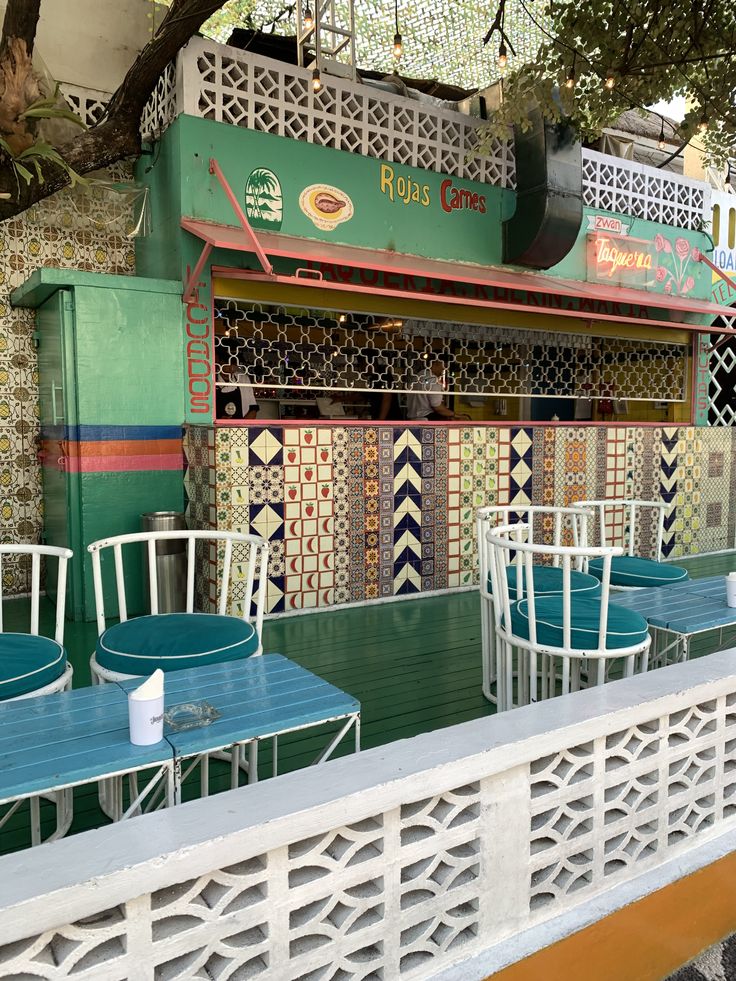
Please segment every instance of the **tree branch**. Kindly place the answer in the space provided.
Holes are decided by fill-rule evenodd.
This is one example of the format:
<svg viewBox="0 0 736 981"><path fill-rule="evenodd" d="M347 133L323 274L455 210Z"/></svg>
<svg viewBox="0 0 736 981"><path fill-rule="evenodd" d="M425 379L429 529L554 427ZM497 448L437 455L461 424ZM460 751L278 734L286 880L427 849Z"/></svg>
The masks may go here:
<svg viewBox="0 0 736 981"><path fill-rule="evenodd" d="M111 99L104 116L98 124L58 149L68 166L81 175L97 170L127 157L137 155L140 150L139 122L142 111L162 72L181 48L211 15L223 5L223 0L173 0L171 5L155 36L140 53ZM19 189L12 166L0 165L0 220L12 217L69 184L70 176L64 169L49 161L41 161L42 183L35 175L29 185L21 180ZM23 0L11 0L11 3L23 5Z"/></svg>
<svg viewBox="0 0 736 981"><path fill-rule="evenodd" d="M32 53L40 11L41 0L8 0L7 6L3 23L2 38L0 45L0 61L4 60L8 53L9 42L13 38L18 38L24 42L28 54Z"/></svg>

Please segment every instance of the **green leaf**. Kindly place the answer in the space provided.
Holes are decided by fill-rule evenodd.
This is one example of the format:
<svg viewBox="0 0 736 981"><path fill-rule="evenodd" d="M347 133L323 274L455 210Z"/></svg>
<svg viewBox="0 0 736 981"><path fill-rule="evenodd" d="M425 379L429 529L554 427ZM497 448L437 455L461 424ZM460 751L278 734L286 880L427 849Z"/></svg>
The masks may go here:
<svg viewBox="0 0 736 981"><path fill-rule="evenodd" d="M87 127L80 117L68 109L56 106L44 107L29 108L18 117L21 119L31 118L46 119L65 119L73 123L86 130Z"/></svg>
<svg viewBox="0 0 736 981"><path fill-rule="evenodd" d="M14 161L14 168L17 174L25 180L29 186L33 178L33 174L27 168L20 164L16 161Z"/></svg>

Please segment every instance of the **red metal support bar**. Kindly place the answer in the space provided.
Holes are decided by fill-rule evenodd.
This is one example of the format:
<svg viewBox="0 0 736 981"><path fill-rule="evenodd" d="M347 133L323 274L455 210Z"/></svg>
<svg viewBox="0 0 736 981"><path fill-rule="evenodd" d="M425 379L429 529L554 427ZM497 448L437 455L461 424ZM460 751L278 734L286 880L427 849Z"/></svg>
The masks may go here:
<svg viewBox="0 0 736 981"><path fill-rule="evenodd" d="M216 159L210 157L209 164L209 170L218 180L234 211L239 223L253 246L254 251L265 274L269 276L273 275L273 267L265 253L261 244L224 175Z"/></svg>
<svg viewBox="0 0 736 981"><path fill-rule="evenodd" d="M206 241L203 246L202 251L185 285L183 295L183 302L187 304L194 301L199 277L207 261L212 250L212 245Z"/></svg>

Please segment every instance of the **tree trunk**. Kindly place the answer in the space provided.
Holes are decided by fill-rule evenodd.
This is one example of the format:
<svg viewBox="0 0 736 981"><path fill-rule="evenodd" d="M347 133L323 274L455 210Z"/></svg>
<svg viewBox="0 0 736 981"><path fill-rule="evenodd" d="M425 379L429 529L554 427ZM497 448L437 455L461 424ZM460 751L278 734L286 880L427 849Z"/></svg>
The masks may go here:
<svg viewBox="0 0 736 981"><path fill-rule="evenodd" d="M8 0L2 31L2 41L0 45L0 63L7 57L9 43L12 38L18 38L24 42L27 53L31 54L33 50L37 25L39 17L41 0Z"/></svg>
<svg viewBox="0 0 736 981"><path fill-rule="evenodd" d="M72 170L82 175L108 166L124 158L138 155L140 151L139 123L143 108L165 67L208 18L223 5L223 0L172 0L171 5L155 36L143 49L108 104L106 114L98 124L57 150ZM35 171L30 184L18 178L9 161L0 154L0 220L11 218L69 184L71 179L66 170L47 160L39 160L43 181L38 180ZM10 10L14 10L12 23L24 28L29 37L30 21L21 18L22 8L36 8L36 21L41 0L10 0L5 20L7 25ZM4 33L1 48L5 47L8 36ZM0 114L3 107L0 96Z"/></svg>

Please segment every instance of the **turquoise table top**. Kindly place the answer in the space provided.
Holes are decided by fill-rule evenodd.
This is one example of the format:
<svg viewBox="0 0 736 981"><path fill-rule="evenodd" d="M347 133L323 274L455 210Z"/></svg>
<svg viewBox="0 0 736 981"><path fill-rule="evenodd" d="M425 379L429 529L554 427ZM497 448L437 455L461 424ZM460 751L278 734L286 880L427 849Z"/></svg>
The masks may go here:
<svg viewBox="0 0 736 981"><path fill-rule="evenodd" d="M47 790L89 782L120 772L130 772L147 766L172 762L171 746L164 740L153 746L134 746L129 740L127 696L115 684L85 688L16 701L0 702L0 800L11 800L33 795Z"/></svg>
<svg viewBox="0 0 736 981"><path fill-rule="evenodd" d="M610 598L612 602L640 613L650 625L687 635L736 624L736 608L727 606L725 576L715 576L701 579L681 581L671 585L611 594Z"/></svg>
<svg viewBox="0 0 736 981"><path fill-rule="evenodd" d="M270 654L239 661L168 673L165 682L165 706L207 700L221 715L209 726L177 732L164 728L164 740L152 746L135 746L129 742L127 693L141 684L141 679L86 688L28 699L0 703L0 801L7 801L135 770L262 737L271 736L360 713L360 702L279 654Z"/></svg>
<svg viewBox="0 0 736 981"><path fill-rule="evenodd" d="M280 654L266 654L237 661L167 673L165 680L165 709L177 704L207 701L221 716L209 725L177 732L165 727L165 735L178 758L216 751L234 743L272 736L360 713L360 704L357 700ZM142 683L138 680L117 683L126 693Z"/></svg>

